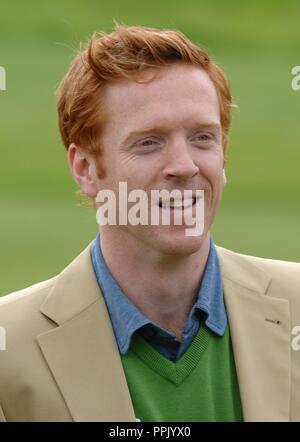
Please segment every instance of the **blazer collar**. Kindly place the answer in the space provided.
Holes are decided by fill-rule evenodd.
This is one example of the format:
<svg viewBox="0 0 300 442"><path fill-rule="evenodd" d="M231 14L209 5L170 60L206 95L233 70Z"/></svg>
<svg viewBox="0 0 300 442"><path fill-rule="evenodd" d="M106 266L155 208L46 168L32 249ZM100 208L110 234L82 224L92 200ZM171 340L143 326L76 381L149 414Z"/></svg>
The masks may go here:
<svg viewBox="0 0 300 442"><path fill-rule="evenodd" d="M114 336L106 306L95 277L90 255L91 244L57 277L56 282L48 296L41 306L40 311L59 326L37 336L38 343L68 407L74 421L135 421L135 416L121 360Z"/></svg>
<svg viewBox="0 0 300 442"><path fill-rule="evenodd" d="M248 257L217 247L223 277L224 298L229 320L231 337L245 421L288 421L290 412L291 354L290 341L290 311L288 299L275 298L269 295L271 284L271 277Z"/></svg>
<svg viewBox="0 0 300 442"><path fill-rule="evenodd" d="M90 250L92 243L90 243L83 251L80 255L75 258L57 277L53 287L45 300L39 310L58 325L65 323L74 317L101 298L101 294L95 276L90 257Z"/></svg>

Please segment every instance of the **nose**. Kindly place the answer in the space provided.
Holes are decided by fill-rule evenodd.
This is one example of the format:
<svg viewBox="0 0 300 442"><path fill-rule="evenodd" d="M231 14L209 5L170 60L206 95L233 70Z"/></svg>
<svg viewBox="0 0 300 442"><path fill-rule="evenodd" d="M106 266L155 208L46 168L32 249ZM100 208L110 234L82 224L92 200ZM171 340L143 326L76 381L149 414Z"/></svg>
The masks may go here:
<svg viewBox="0 0 300 442"><path fill-rule="evenodd" d="M191 155L191 153L186 142L184 141L178 141L180 142L173 143L169 145L166 151L166 155L164 167L164 174L165 178L189 179L198 174L199 168L195 163Z"/></svg>

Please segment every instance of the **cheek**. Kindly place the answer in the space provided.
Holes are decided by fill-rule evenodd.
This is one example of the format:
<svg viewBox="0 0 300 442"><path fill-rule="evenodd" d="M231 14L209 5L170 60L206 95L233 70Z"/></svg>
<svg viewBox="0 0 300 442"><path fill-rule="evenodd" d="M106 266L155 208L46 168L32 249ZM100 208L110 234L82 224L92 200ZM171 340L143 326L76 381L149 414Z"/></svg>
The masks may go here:
<svg viewBox="0 0 300 442"><path fill-rule="evenodd" d="M202 174L210 181L214 183L216 183L223 178L223 159L219 157L213 156L215 157L204 159L199 163L199 168L200 174Z"/></svg>
<svg viewBox="0 0 300 442"><path fill-rule="evenodd" d="M143 157L126 159L126 160L119 162L117 172L118 178L123 180L127 182L129 188L142 189L147 189L153 186L154 183L157 182L160 174L161 165L161 161L148 155L144 155Z"/></svg>
<svg viewBox="0 0 300 442"><path fill-rule="evenodd" d="M207 155L202 157L200 161L200 172L202 169L204 174L205 173L214 180L214 181L219 179L217 178L222 178L223 174L223 170L224 160L223 151L219 151L211 152L207 152Z"/></svg>

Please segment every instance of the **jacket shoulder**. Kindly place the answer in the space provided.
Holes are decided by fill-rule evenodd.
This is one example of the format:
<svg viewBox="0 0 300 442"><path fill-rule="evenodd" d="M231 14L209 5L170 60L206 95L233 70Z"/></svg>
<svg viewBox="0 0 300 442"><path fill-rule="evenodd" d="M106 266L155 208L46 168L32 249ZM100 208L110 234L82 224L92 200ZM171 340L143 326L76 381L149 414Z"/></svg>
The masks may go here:
<svg viewBox="0 0 300 442"><path fill-rule="evenodd" d="M0 401L0 421L49 421L70 420L69 413L42 353L37 339L39 335L53 330L56 324L40 312L41 306L50 293L55 284L58 276L50 279L4 296L0 298L0 390L1 394Z"/></svg>
<svg viewBox="0 0 300 442"><path fill-rule="evenodd" d="M232 262L240 263L242 265L254 265L259 268L263 271L274 274L274 276L278 273L288 273L292 274L294 273L300 277L300 263L296 262L281 260L259 257L249 255L237 252L217 246L217 250L219 255L225 260Z"/></svg>
<svg viewBox="0 0 300 442"><path fill-rule="evenodd" d="M38 283L17 291L5 295L0 297L0 325L4 326L10 324L17 328L24 326L24 321L30 322L35 314L39 312L40 305L47 296L54 285L58 275L52 278Z"/></svg>
<svg viewBox="0 0 300 442"><path fill-rule="evenodd" d="M217 251L222 265L223 275L225 278L237 281L242 285L244 281L251 281L254 287L258 280L266 283L267 294L271 296L293 299L300 302L300 263L252 256L239 253L217 246Z"/></svg>

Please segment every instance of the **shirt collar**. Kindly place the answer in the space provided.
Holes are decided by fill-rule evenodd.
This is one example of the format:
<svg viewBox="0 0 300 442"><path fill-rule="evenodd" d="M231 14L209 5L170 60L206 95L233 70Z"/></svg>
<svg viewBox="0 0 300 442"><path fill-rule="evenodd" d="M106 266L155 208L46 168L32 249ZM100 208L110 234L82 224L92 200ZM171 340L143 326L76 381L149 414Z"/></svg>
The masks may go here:
<svg viewBox="0 0 300 442"><path fill-rule="evenodd" d="M124 354L127 352L130 345L131 338L135 331L147 324L152 322L143 315L122 291L117 282L112 275L105 261L101 250L100 241L100 235L98 234L93 243L91 252L92 260L97 280L104 297L107 306L114 331L120 352Z"/></svg>
<svg viewBox="0 0 300 442"><path fill-rule="evenodd" d="M207 327L220 336L224 335L227 324L227 316L224 302L222 278L220 265L215 245L211 237L210 242L210 249L208 258L201 284L197 300L193 308L202 310L206 315L205 323Z"/></svg>
<svg viewBox="0 0 300 442"><path fill-rule="evenodd" d="M105 261L101 249L99 233L92 244L91 255L94 269L99 286L103 294L109 313L115 335L120 352L124 354L128 351L130 344L132 335L139 329L148 324L152 324L159 328L162 332L171 335L168 331L163 329L148 319L129 299L123 292L117 282L112 275ZM196 302L193 307L188 318L184 332L187 333L195 311L200 310L206 314L205 325L220 337L224 334L227 323L227 317L223 297L223 290L220 266L215 246L212 239L210 241L210 251Z"/></svg>

